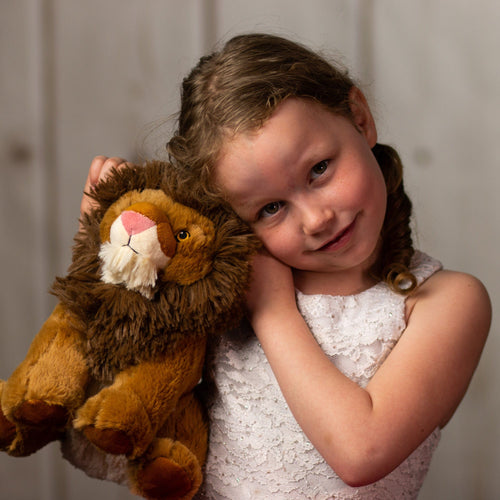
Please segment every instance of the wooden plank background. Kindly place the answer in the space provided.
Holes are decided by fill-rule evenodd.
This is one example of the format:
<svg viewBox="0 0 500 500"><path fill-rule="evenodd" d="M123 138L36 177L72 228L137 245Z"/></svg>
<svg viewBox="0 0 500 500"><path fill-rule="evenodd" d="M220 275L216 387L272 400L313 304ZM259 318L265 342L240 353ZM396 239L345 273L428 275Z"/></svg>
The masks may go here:
<svg viewBox="0 0 500 500"><path fill-rule="evenodd" d="M161 155L172 125L171 116L177 110L180 81L197 59L217 42L245 31L270 31L292 37L332 55L348 65L368 95L377 118L381 140L397 145L406 165L406 184L415 203L417 240L422 249L441 259L447 267L468 271L480 277L488 287L495 307L500 295L500 272L497 257L500 240L499 167L500 66L498 62L500 5L493 0L421 0L417 2L394 0L252 0L2 0L0 4L0 266L3 284L0 299L0 378L7 378L25 354L30 342L54 303L46 292L55 274L64 273L69 262L72 239L76 229L80 199L90 159L97 154L118 155L131 159ZM495 319L485 355L468 393L456 415L445 431L422 494L421 499L490 500L499 496L500 436L497 423L500 412L498 323ZM58 445L51 445L30 458L15 459L0 454L0 500L68 500L133 498L122 488L87 478L60 459Z"/></svg>

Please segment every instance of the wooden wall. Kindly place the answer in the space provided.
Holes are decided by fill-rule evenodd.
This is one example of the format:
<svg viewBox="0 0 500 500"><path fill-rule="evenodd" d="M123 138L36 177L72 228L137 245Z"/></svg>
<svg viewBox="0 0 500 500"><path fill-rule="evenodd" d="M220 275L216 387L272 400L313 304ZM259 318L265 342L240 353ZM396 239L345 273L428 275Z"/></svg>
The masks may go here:
<svg viewBox="0 0 500 500"><path fill-rule="evenodd" d="M76 229L81 194L90 161L95 154L117 155L132 159L161 154L172 125L170 117L177 110L180 79L215 42L244 31L270 31L292 37L331 54L349 66L370 99L377 118L381 140L397 145L406 165L406 182L414 200L418 246L439 258L449 267L474 273L487 284L495 306L500 296L500 270L496 257L500 241L499 167L500 66L498 62L500 7L494 0L421 0L417 2L394 0L252 0L1 0L0 7L0 265L3 281L0 299L0 378L7 378L25 354L31 340L54 303L46 292L55 273L64 273L69 262L72 239ZM421 499L488 500L498 497L500 441L497 419L500 414L498 325L495 320L486 352L468 394L452 422L445 430ZM17 460L0 454L0 499L33 500L129 499L125 489L89 479L63 461L55 444L31 457Z"/></svg>

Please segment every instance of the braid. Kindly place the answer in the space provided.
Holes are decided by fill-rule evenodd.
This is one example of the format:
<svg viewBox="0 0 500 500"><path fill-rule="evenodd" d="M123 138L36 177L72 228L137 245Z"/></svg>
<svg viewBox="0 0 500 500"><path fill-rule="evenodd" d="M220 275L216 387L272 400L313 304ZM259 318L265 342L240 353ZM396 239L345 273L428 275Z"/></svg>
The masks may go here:
<svg viewBox="0 0 500 500"><path fill-rule="evenodd" d="M376 144L372 150L379 164L385 179L387 188L387 208L381 236L382 240L381 258L372 272L375 277L384 281L398 293L407 294L414 290L417 285L416 277L408 270L414 251L411 234L410 221L412 213L412 204L404 189L402 174L403 166L398 154L390 145Z"/></svg>

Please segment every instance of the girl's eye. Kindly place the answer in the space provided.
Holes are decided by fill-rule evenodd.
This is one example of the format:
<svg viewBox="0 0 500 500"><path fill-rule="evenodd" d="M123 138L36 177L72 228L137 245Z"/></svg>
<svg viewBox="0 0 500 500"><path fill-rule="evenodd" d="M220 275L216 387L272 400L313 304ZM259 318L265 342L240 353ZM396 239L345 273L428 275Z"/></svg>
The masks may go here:
<svg viewBox="0 0 500 500"><path fill-rule="evenodd" d="M324 174L327 169L329 164L329 160L323 160L321 161L312 167L311 172L311 177L314 179Z"/></svg>
<svg viewBox="0 0 500 500"><path fill-rule="evenodd" d="M182 230L180 231L179 231L175 237L175 239L179 242L187 239L190 237L190 233L186 230Z"/></svg>
<svg viewBox="0 0 500 500"><path fill-rule="evenodd" d="M277 214L282 207L282 203L280 202L271 202L263 207L260 213L260 216L265 217L269 217L274 215Z"/></svg>

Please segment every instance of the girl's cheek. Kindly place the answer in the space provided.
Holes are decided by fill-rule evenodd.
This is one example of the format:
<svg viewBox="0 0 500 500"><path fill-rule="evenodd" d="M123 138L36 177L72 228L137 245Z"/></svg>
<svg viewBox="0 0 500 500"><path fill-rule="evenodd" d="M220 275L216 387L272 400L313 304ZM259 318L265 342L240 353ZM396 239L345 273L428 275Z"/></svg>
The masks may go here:
<svg viewBox="0 0 500 500"><path fill-rule="evenodd" d="M290 233L284 229L279 231L273 231L261 236L261 240L268 251L275 257L287 263L291 255L296 253L296 243Z"/></svg>
<svg viewBox="0 0 500 500"><path fill-rule="evenodd" d="M266 247L267 248L271 246L272 246L272 239L273 241L272 235L270 235L267 231L263 231L258 229L254 231L256 232L255 233L260 240Z"/></svg>
<svg viewBox="0 0 500 500"><path fill-rule="evenodd" d="M261 227L253 227L254 231L256 235L268 250L272 253L272 249L275 245L276 235L270 230L264 229Z"/></svg>

